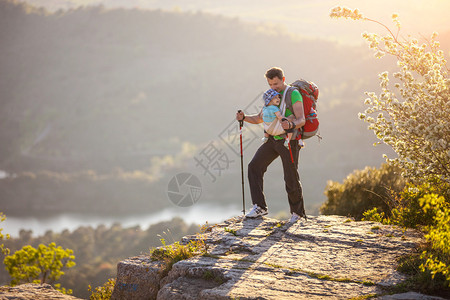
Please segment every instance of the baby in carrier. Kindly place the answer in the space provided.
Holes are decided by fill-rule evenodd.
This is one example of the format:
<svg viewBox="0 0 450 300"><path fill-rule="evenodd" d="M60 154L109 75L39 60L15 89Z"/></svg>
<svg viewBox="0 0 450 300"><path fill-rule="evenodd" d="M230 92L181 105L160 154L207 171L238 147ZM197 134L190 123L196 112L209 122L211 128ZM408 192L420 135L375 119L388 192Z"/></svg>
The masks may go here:
<svg viewBox="0 0 450 300"><path fill-rule="evenodd" d="M262 110L263 121L264 125L264 136L261 140L266 143L270 135L275 136L287 133L285 141L284 146L288 148L289 142L292 137L292 129L288 130L284 130L281 125L281 120L286 119L282 114L279 107L281 99L279 93L273 89L270 89L264 93L263 98L265 105ZM283 105L283 111L285 108L283 103Z"/></svg>

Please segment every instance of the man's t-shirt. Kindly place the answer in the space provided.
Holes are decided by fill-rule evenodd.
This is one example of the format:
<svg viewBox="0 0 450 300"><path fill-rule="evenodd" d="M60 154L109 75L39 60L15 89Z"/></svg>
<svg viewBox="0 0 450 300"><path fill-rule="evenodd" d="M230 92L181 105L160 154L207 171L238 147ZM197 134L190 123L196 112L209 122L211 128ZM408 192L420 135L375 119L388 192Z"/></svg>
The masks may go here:
<svg viewBox="0 0 450 300"><path fill-rule="evenodd" d="M297 102L300 101L303 103L303 99L301 94L300 93L297 89L294 89L291 94L291 97L292 105ZM286 108L285 113L285 117L288 117L294 113L290 111L290 110ZM275 137L273 138L278 140L283 139L282 137L278 136L273 136ZM282 98L282 96L287 89L287 88L281 93L280 97ZM281 107L281 103L280 101L280 105Z"/></svg>

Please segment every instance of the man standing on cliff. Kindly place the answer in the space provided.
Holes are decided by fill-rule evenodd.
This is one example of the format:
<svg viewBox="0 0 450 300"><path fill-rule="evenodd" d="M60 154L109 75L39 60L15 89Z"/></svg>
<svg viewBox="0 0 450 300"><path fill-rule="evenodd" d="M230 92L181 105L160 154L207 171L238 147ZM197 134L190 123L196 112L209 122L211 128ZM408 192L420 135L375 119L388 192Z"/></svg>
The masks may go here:
<svg viewBox="0 0 450 300"><path fill-rule="evenodd" d="M284 145L284 137L278 136L270 136L268 140L259 147L248 167L248 176L253 206L252 210L245 216L248 218L254 218L268 214L268 210L263 191L263 178L268 166L278 157L281 157L283 167L285 184L290 208L291 216L290 222L293 223L302 217L306 218L301 182L299 181L298 165L300 146L294 136L290 142L290 146L294 163L292 161L290 151ZM301 129L305 123L305 119L303 107L303 100L299 91L294 89L291 96L292 106L293 112L286 108L285 118L294 115L294 119L282 121L282 125L283 129ZM284 73L282 69L274 67L268 70L265 76L270 87L282 95L290 88L285 82ZM238 121L243 120L252 124L259 124L263 122L262 111L257 114L251 115L245 115L242 111L235 114ZM284 97L280 104L284 101Z"/></svg>

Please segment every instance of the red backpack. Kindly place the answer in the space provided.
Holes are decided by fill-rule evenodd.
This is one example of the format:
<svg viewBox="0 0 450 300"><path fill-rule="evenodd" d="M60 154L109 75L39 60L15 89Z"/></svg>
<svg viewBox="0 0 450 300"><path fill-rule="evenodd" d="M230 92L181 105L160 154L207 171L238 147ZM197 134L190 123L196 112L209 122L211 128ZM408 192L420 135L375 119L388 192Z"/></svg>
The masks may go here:
<svg viewBox="0 0 450 300"><path fill-rule="evenodd" d="M292 83L289 88L286 95L286 108L293 112L291 96L293 90L296 89L301 93L303 100L303 104L306 121L305 125L302 128L296 138L297 139L306 139L311 137L317 134L319 126L319 121L317 117L316 105L319 93L319 89L313 82L309 82L303 79L299 79Z"/></svg>

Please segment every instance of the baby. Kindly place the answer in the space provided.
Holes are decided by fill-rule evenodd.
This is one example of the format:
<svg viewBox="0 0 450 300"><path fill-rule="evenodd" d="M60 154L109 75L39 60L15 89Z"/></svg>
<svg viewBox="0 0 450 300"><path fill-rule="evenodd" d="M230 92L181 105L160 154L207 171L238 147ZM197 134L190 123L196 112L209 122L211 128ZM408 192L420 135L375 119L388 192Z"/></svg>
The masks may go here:
<svg viewBox="0 0 450 300"><path fill-rule="evenodd" d="M285 133L285 130L281 126L281 121L286 118L281 114L279 107L281 99L279 93L273 89L270 89L264 93L263 98L265 105L262 110L262 113L265 131L264 132L264 136L261 140L266 143L270 135L279 135ZM292 137L292 131L287 133L285 141L284 146L288 148L289 146L289 142Z"/></svg>

